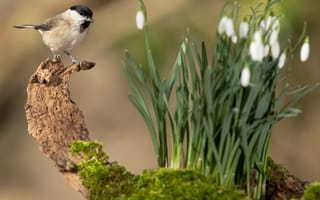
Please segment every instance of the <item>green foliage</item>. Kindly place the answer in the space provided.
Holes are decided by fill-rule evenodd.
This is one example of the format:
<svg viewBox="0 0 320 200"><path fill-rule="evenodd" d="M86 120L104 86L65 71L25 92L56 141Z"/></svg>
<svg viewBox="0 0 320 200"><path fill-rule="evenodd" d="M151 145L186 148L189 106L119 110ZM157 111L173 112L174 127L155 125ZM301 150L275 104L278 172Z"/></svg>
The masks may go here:
<svg viewBox="0 0 320 200"><path fill-rule="evenodd" d="M165 168L159 168L161 169L144 171L142 175L140 175L136 185L135 186L135 191L129 199L132 200L142 200L146 199L153 200L194 200L198 199L205 200L241 200L246 198L243 192L242 193L236 190L229 189L225 189L215 184L208 178L200 173L193 170L186 170L182 169L178 170Z"/></svg>
<svg viewBox="0 0 320 200"><path fill-rule="evenodd" d="M98 142L88 141L90 142L81 141L77 141L72 143L71 148L71 153L74 155L82 155L83 159L76 165L79 171L79 175L84 185L89 189L90 193L90 200L108 200L117 199L131 193L133 186L134 180L134 176L123 167L118 165L114 163L109 163L107 154L102 150L102 143Z"/></svg>
<svg viewBox="0 0 320 200"><path fill-rule="evenodd" d="M313 200L320 199L320 182L315 182L311 184L307 187L303 197L302 200Z"/></svg>

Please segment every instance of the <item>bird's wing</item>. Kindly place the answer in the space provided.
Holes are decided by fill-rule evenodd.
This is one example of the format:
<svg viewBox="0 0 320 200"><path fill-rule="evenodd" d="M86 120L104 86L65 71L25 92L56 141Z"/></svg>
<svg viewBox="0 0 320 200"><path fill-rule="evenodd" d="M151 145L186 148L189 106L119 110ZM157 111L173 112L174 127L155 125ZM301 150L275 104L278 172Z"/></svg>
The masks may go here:
<svg viewBox="0 0 320 200"><path fill-rule="evenodd" d="M51 30L51 26L47 24L34 25L28 24L24 24L26 25L16 25L12 27L17 28L28 28L37 30L46 31Z"/></svg>
<svg viewBox="0 0 320 200"><path fill-rule="evenodd" d="M36 25L35 28L37 30L45 31L49 31L53 29L55 26L56 28L56 26L58 22L58 17L56 16L53 17L48 19L44 21L45 22L39 25Z"/></svg>
<svg viewBox="0 0 320 200"><path fill-rule="evenodd" d="M42 31L49 31L55 28L57 25L60 19L61 22L61 16L57 15L53 17L45 20L42 24L34 25L30 24L20 25L13 26L13 27L18 28L29 28Z"/></svg>
<svg viewBox="0 0 320 200"><path fill-rule="evenodd" d="M34 27L36 30L47 31L51 30L51 26L47 24L39 24L41 25L37 25Z"/></svg>

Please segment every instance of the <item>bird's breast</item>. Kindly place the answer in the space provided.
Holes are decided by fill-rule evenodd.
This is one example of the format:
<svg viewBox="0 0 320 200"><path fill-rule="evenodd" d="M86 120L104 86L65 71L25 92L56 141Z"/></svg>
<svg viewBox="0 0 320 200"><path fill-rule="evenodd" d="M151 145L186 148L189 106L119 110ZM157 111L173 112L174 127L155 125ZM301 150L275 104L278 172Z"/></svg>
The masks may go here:
<svg viewBox="0 0 320 200"><path fill-rule="evenodd" d="M58 28L43 32L42 35L43 40L46 45L51 49L55 51L62 51L69 50L73 48L79 44L85 37L88 31L87 29L82 32L81 32L79 28L70 28L70 26L68 30L68 28Z"/></svg>

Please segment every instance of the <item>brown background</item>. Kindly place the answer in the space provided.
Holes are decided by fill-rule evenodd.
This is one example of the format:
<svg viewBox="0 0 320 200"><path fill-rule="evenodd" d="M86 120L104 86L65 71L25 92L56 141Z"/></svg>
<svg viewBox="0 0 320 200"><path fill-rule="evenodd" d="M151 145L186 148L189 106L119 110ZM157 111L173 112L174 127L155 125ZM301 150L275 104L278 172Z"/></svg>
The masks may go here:
<svg viewBox="0 0 320 200"><path fill-rule="evenodd" d="M70 188L59 174L51 161L41 154L35 141L28 135L23 105L26 98L25 88L27 81L40 62L51 55L49 49L42 44L39 34L33 31L12 29L12 25L28 23L40 23L46 18L64 10L74 4L82 3L91 7L94 12L95 21L85 42L71 52L74 56L97 62L97 66L91 71L75 74L72 79L71 88L72 98L84 112L92 138L102 141L110 157L137 174L146 168L155 168L156 164L150 137L141 118L128 100L127 95L130 90L120 65L125 47L130 49L140 63L144 63L144 56L142 32L137 31L135 27L135 14L138 3L132 0L94 0L80 1L0 0L0 61L1 65L0 80L0 200L32 199L84 199L81 195ZM164 73L172 64L187 27L199 38L205 40L210 48L221 9L225 1L211 0L166 0L158 1L146 0L149 18L151 42L158 66L163 68ZM271 156L301 178L307 180L320 180L319 160L320 148L319 97L320 89L305 98L301 105L303 113L298 117L282 121L274 129L271 151ZM320 15L316 0L299 1L295 0L284 0L279 9L283 11L281 39L284 45L289 37L296 40L302 27L303 21L307 20L311 41L311 56L307 64L301 64L297 57L288 63L295 69L290 76L293 84L305 84L320 81L319 63L320 25ZM248 12L248 5L254 5L259 1L239 0L242 11ZM64 56L65 64L70 61Z"/></svg>

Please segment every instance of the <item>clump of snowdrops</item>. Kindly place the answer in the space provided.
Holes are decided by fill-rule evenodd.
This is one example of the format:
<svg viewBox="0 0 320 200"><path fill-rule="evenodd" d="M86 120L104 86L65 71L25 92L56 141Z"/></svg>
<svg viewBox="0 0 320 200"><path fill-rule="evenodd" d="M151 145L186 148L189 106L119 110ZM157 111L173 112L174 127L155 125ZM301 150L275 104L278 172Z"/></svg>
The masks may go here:
<svg viewBox="0 0 320 200"><path fill-rule="evenodd" d="M251 9L251 13L242 19L238 15L238 3L231 6L226 6L222 13L218 26L213 49L213 59L209 61L205 43L199 44L192 34L188 32L180 47L176 60L170 72L166 78L160 78L159 73L150 48L148 36L147 11L144 2L140 0L140 6L136 16L137 28L144 31L145 39L146 56L148 65L144 68L136 63L126 50L126 60L122 65L133 91L128 97L143 117L151 136L159 167L184 168L197 170L210 177L218 184L227 187L241 186L246 189L248 195L255 198L259 198L265 193L266 179L266 166L270 141L274 124L284 118L295 116L301 111L296 108L298 102L308 93L316 88L318 84L306 86L291 87L288 83L288 75L282 72L287 63L287 59L302 45L301 52L301 62L307 61L310 51L309 38L306 34L306 27L304 27L300 38L294 46L280 46L279 37L281 33L280 18L272 9L279 0L270 0ZM253 186L249 184L253 179L257 183Z"/></svg>

